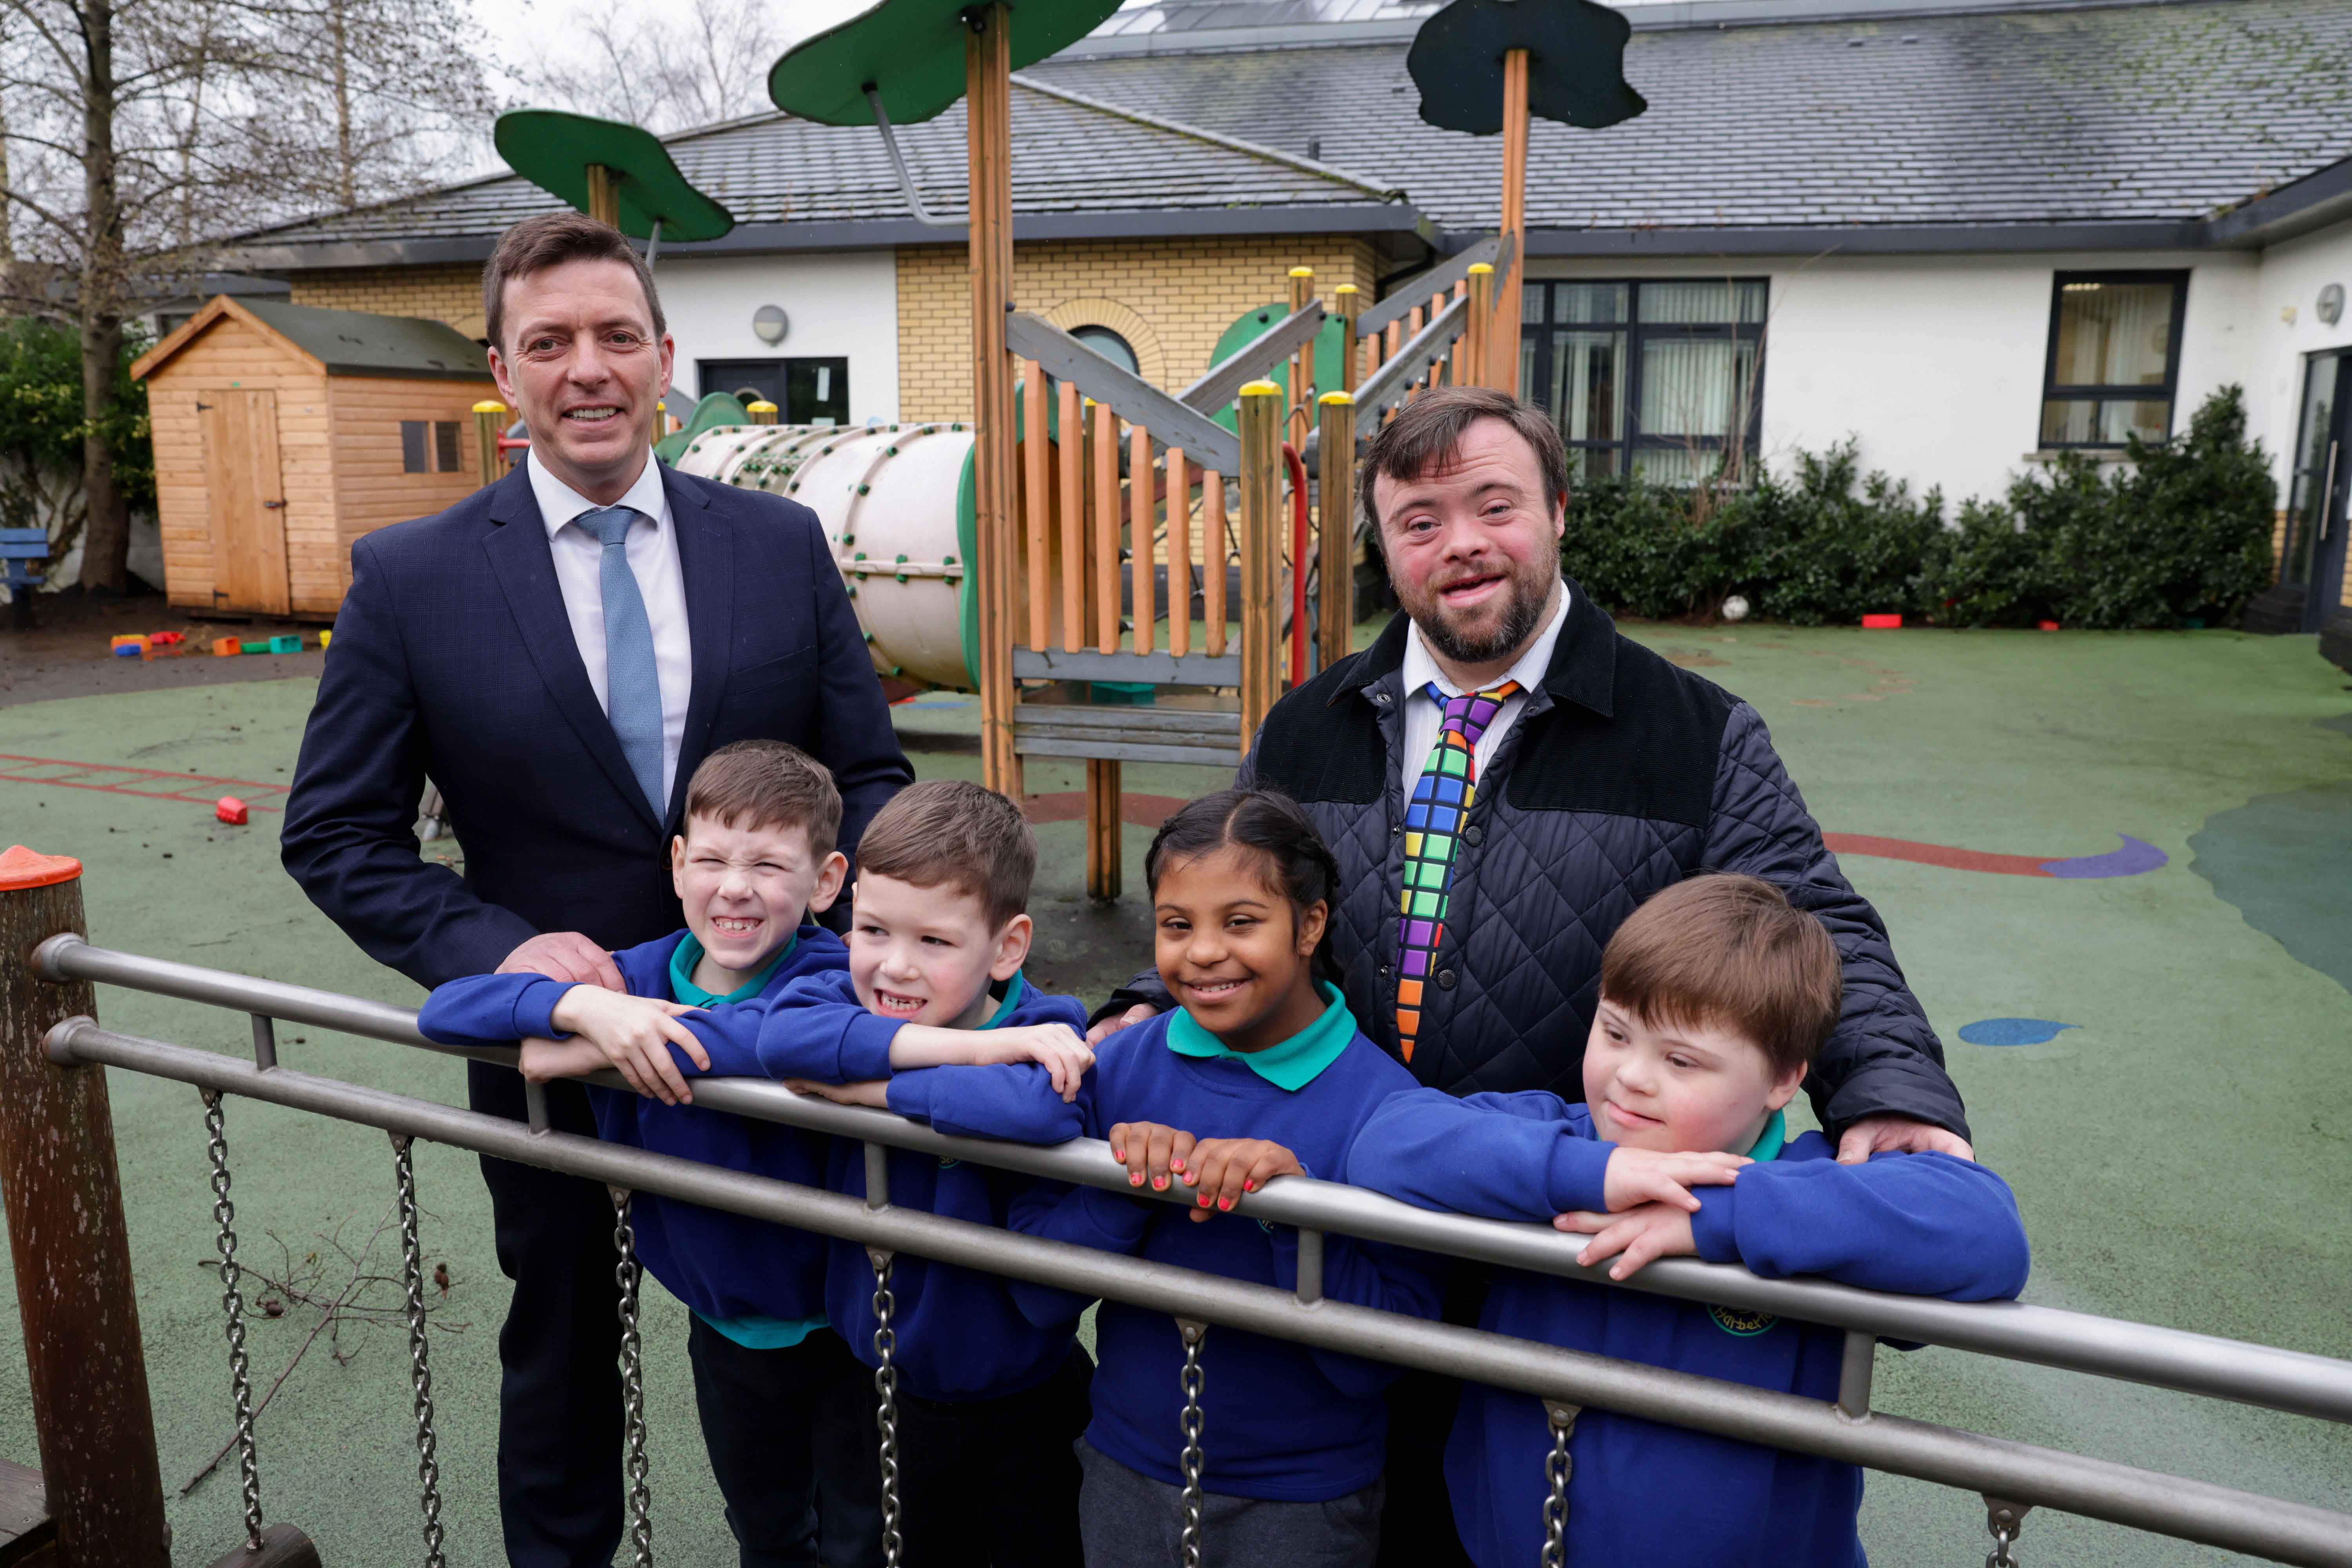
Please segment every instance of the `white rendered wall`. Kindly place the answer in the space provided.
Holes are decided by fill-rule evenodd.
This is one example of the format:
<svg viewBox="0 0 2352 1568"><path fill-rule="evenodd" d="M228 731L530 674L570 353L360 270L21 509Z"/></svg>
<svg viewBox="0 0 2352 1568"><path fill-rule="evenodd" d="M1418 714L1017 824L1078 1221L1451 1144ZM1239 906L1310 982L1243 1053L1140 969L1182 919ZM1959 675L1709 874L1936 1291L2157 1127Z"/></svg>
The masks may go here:
<svg viewBox="0 0 2352 1568"><path fill-rule="evenodd" d="M2327 283L2337 283L2352 295L2352 220L2273 247L2262 256L2250 323L2254 349L2248 386L2252 433L2260 437L2271 458L2284 505L2287 469L2293 460L2308 356L2315 352L2352 346L2352 303L2333 326L2321 322L2316 310L2317 295Z"/></svg>
<svg viewBox="0 0 2352 1568"><path fill-rule="evenodd" d="M898 385L896 255L888 249L720 258L684 256L658 260L656 279L676 348L675 387L690 398L699 394L697 361L847 356L849 363L850 420L854 423L898 418ZM787 337L778 345L764 344L751 329L756 310L770 303L782 308L790 321Z"/></svg>
<svg viewBox="0 0 2352 1568"><path fill-rule="evenodd" d="M1910 258L1765 258L1695 261L1533 263L1530 278L1769 277L1770 284L1763 391L1762 447L1767 460L1784 472L1799 450L1819 451L1849 437L1857 438L1861 465L1907 480L1916 495L1940 486L1949 518L1966 498L1996 496L2037 452L2054 273L2126 269L2190 270L2173 423L2178 433L2204 396L2220 384L2250 378L2258 326L2259 261L2252 255L2134 252Z"/></svg>

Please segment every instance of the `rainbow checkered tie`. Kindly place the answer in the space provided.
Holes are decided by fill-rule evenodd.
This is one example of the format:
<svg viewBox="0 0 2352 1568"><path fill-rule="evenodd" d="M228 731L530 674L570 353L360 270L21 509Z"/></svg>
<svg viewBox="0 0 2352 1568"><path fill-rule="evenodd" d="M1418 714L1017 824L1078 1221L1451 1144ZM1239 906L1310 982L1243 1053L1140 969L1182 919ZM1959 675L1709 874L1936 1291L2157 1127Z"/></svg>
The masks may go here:
<svg viewBox="0 0 2352 1568"><path fill-rule="evenodd" d="M1432 977L1435 954L1442 942L1456 847L1475 795L1475 746L1506 701L1523 689L1515 680L1449 699L1433 681L1423 689L1443 710L1442 731L1414 787L1406 813L1397 1014L1401 1056L1411 1062L1420 1025L1423 987Z"/></svg>

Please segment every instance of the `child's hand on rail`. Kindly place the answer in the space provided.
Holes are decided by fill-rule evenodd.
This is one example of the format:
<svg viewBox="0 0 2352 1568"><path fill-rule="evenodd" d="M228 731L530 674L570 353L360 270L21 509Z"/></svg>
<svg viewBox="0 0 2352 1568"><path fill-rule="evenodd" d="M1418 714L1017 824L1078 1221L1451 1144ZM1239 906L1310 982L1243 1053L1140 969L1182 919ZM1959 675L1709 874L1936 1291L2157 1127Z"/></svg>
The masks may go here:
<svg viewBox="0 0 2352 1568"><path fill-rule="evenodd" d="M1664 1203L1648 1203L1621 1213L1600 1214L1580 1211L1559 1215L1552 1224L1565 1233L1591 1235L1580 1258L1588 1268L1614 1255L1622 1255L1610 1271L1612 1279L1623 1280L1657 1258L1696 1255L1689 1212Z"/></svg>
<svg viewBox="0 0 2352 1568"><path fill-rule="evenodd" d="M691 1092L669 1054L668 1045L677 1044L701 1070L709 1070L709 1058L694 1033L677 1021L679 1015L697 1011L684 1005L607 991L592 985L575 984L564 993L549 1014L555 1027L592 1043L602 1053L603 1062L617 1070L637 1092L672 1105L692 1101Z"/></svg>
<svg viewBox="0 0 2352 1568"><path fill-rule="evenodd" d="M845 1084L835 1084L798 1079L787 1079L784 1086L795 1093L824 1099L840 1104L887 1109L888 1080L877 1079Z"/></svg>
<svg viewBox="0 0 2352 1568"><path fill-rule="evenodd" d="M1621 1213L1649 1203L1662 1203L1687 1211L1696 1211L1700 1204L1687 1189L1692 1186L1732 1184L1738 1168L1752 1162L1748 1157L1722 1152L1664 1152L1619 1146L1612 1151L1604 1173L1604 1200L1609 1210Z"/></svg>
<svg viewBox="0 0 2352 1568"><path fill-rule="evenodd" d="M1197 1142L1189 1132L1161 1124L1139 1121L1117 1123L1109 1130L1108 1140L1113 1159L1127 1166L1131 1185L1143 1185L1147 1178L1154 1191L1167 1191L1171 1173L1181 1173Z"/></svg>
<svg viewBox="0 0 2352 1568"><path fill-rule="evenodd" d="M1258 1191L1276 1176L1307 1174L1292 1151L1278 1143L1258 1139L1211 1139L1196 1142L1181 1171L1185 1184L1197 1189L1197 1200L1189 1215L1195 1222L1205 1221L1216 1214L1233 1209L1244 1194Z"/></svg>
<svg viewBox="0 0 2352 1568"><path fill-rule="evenodd" d="M560 1041L541 1037L530 1037L522 1040L519 1068L528 1081L545 1082L562 1079L586 1077L606 1066L604 1055L592 1042L576 1037Z"/></svg>

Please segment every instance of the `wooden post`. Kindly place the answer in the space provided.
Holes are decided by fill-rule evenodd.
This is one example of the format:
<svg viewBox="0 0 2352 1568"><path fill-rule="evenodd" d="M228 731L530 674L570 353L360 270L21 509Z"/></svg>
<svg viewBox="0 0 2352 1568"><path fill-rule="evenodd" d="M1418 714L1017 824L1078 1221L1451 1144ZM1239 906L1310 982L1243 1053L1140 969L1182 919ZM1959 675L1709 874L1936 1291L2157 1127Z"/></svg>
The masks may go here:
<svg viewBox="0 0 2352 1568"><path fill-rule="evenodd" d="M1170 582L1169 650L1181 658L1191 650L1191 481L1182 447L1170 447L1164 453L1165 473L1167 555Z"/></svg>
<svg viewBox="0 0 2352 1568"><path fill-rule="evenodd" d="M1270 380L1246 384L1239 394L1241 607L1241 743L1246 749L1282 689L1283 666L1278 570L1284 523L1281 498L1282 389Z"/></svg>
<svg viewBox="0 0 2352 1568"><path fill-rule="evenodd" d="M1513 246L1505 282L1495 292L1490 314L1492 325L1486 367L1472 370L1487 387L1519 395L1522 282L1527 273L1525 208L1529 129L1529 52L1522 47L1507 51L1504 63L1503 127L1504 167L1500 210L1500 233Z"/></svg>
<svg viewBox="0 0 2352 1568"><path fill-rule="evenodd" d="M1351 652L1354 563L1355 407L1351 394L1337 391L1324 394L1318 401L1319 427L1318 521L1319 626L1318 667L1326 669Z"/></svg>
<svg viewBox="0 0 2352 1568"><path fill-rule="evenodd" d="M1342 386L1338 389L1351 393L1361 384L1363 374L1361 347L1358 337L1357 324L1362 310L1361 293L1357 285L1342 283L1334 289L1335 305L1342 323Z"/></svg>
<svg viewBox="0 0 2352 1568"><path fill-rule="evenodd" d="M501 475L498 440L504 427L505 404L493 400L486 400L473 405L478 453L478 468L481 485L487 486L495 482Z"/></svg>
<svg viewBox="0 0 2352 1568"><path fill-rule="evenodd" d="M1013 260L1010 197L1009 24L1006 5L999 0L971 9L966 47L970 235L975 445L974 473L977 587L983 784L1017 799L1023 793L1020 763L1013 747L1012 675L1013 515L1013 360L1005 339Z"/></svg>
<svg viewBox="0 0 2352 1568"><path fill-rule="evenodd" d="M44 982L33 969L34 949L52 935L84 930L79 861L37 854L19 845L0 855L0 1168L39 1458L61 1568L170 1568L171 1554L104 1068L55 1067L44 1050L48 1029L69 1016L94 1014L94 989L88 982Z"/></svg>
<svg viewBox="0 0 2352 1568"><path fill-rule="evenodd" d="M1289 397L1283 428L1285 440L1303 444L1310 422L1316 368L1314 338L1310 338L1294 353L1289 377ZM1289 310L1294 315L1314 300L1314 268L1302 266L1288 269Z"/></svg>
<svg viewBox="0 0 2352 1568"><path fill-rule="evenodd" d="M618 179L614 170L604 165L593 163L586 166L589 202L587 216L617 228L619 225Z"/></svg>
<svg viewBox="0 0 2352 1568"><path fill-rule="evenodd" d="M1059 383L1058 497L1061 544L1060 588L1063 616L1062 646L1065 651L1078 652L1089 641L1090 630L1087 624L1087 585L1089 580L1086 540L1086 465L1085 411L1080 394L1073 382Z"/></svg>
<svg viewBox="0 0 2352 1568"><path fill-rule="evenodd" d="M752 424L761 426L772 426L778 423L779 409L777 405L763 399L754 401L745 405L746 411Z"/></svg>
<svg viewBox="0 0 2352 1568"><path fill-rule="evenodd" d="M1150 437L1146 426L1133 425L1129 431L1129 481L1127 492L1130 545L1130 580L1133 606L1134 652L1154 652L1157 611L1156 567L1154 540L1155 493Z"/></svg>
<svg viewBox="0 0 2352 1568"><path fill-rule="evenodd" d="M1118 761L1090 760L1087 762L1087 882L1089 898L1116 900L1120 895L1122 883L1122 795L1121 765Z"/></svg>
<svg viewBox="0 0 2352 1568"><path fill-rule="evenodd" d="M1204 627L1205 652L1211 657L1221 657L1226 652L1228 615L1227 592L1229 541L1223 473L1211 467L1202 471L1202 530Z"/></svg>
<svg viewBox="0 0 2352 1568"><path fill-rule="evenodd" d="M1469 268L1466 281L1469 302L1463 353L1458 362L1464 384L1493 385L1488 371L1493 362L1493 341L1498 330L1492 309L1494 268L1490 263L1476 263Z"/></svg>
<svg viewBox="0 0 2352 1568"><path fill-rule="evenodd" d="M1026 569L1024 574L1028 611L1028 647L1041 652L1050 647L1053 594L1052 553L1053 478L1049 466L1050 395L1042 365L1031 361L1024 371L1021 452L1023 459L1023 498L1026 541Z"/></svg>

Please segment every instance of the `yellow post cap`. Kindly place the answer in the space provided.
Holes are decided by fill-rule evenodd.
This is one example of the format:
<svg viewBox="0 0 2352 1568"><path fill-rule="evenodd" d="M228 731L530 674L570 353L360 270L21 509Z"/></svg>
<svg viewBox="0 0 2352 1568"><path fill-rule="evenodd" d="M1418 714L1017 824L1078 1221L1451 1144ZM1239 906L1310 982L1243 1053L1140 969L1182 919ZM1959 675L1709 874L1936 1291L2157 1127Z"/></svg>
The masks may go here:
<svg viewBox="0 0 2352 1568"><path fill-rule="evenodd" d="M776 412L778 405L763 399L754 401L745 405L747 413L755 414Z"/></svg>
<svg viewBox="0 0 2352 1568"><path fill-rule="evenodd" d="M507 406L502 402L492 400L485 400L472 405L472 412L478 414L500 414L505 412Z"/></svg>
<svg viewBox="0 0 2352 1568"><path fill-rule="evenodd" d="M1335 286L1334 292L1338 294L1354 294L1360 292L1359 287L1351 283L1343 283Z"/></svg>
<svg viewBox="0 0 2352 1568"><path fill-rule="evenodd" d="M1312 267L1299 266L1289 269L1288 276L1295 278L1311 278L1316 274Z"/></svg>
<svg viewBox="0 0 2352 1568"><path fill-rule="evenodd" d="M1244 384L1239 390L1238 395L1243 397L1256 396L1278 396L1282 395L1282 388L1272 380L1261 379Z"/></svg>
<svg viewBox="0 0 2352 1568"><path fill-rule="evenodd" d="M1351 405L1353 402L1352 395L1345 391L1332 391L1321 395L1318 400L1320 405Z"/></svg>
<svg viewBox="0 0 2352 1568"><path fill-rule="evenodd" d="M1474 264L1467 268L1469 274L1492 274L1496 268L1490 264L1482 262Z"/></svg>

